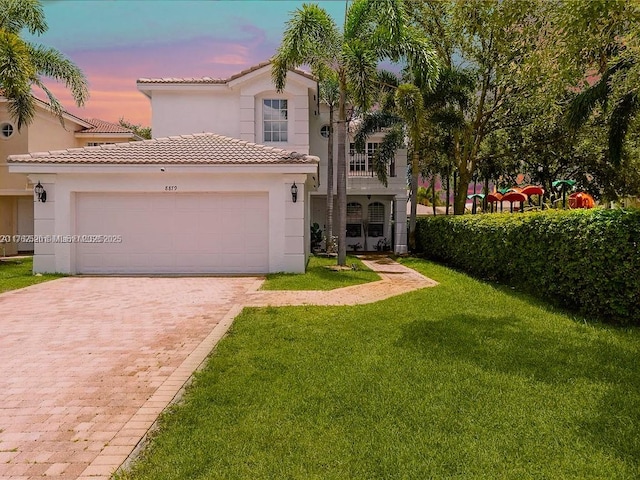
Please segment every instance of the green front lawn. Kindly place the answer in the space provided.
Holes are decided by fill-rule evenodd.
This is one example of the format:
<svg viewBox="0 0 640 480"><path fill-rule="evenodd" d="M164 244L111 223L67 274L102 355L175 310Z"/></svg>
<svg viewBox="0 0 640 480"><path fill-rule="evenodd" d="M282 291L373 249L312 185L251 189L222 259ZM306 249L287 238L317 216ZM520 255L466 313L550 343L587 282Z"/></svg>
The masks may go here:
<svg viewBox="0 0 640 480"><path fill-rule="evenodd" d="M10 258L0 261L0 293L7 291L26 287L35 284L55 279L63 275L53 275L49 274L37 276L32 274L33 262L32 257L14 258Z"/></svg>
<svg viewBox="0 0 640 480"><path fill-rule="evenodd" d="M522 295L471 279L465 275L422 260L410 259L403 262L437 281L439 285L369 305L350 307L297 307L244 309L180 404L163 416L158 433L133 469L121 476L127 479L407 479L448 478L628 479L640 477L640 330L609 327L573 318Z"/></svg>
<svg viewBox="0 0 640 480"><path fill-rule="evenodd" d="M356 257L348 256L346 264L353 269L339 270L331 269L337 265L336 258L329 258L317 256L311 256L308 263L306 274L277 273L268 275L262 287L263 290L330 290L380 280L379 276L368 268Z"/></svg>

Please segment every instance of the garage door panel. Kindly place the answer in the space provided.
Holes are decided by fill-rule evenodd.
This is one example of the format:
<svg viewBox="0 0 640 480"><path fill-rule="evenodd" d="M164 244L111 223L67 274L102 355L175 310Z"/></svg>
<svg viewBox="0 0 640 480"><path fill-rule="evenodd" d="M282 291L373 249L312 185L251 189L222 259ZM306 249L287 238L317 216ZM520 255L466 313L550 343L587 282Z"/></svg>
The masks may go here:
<svg viewBox="0 0 640 480"><path fill-rule="evenodd" d="M78 193L76 207L76 234L121 235L122 243L76 244L76 268L79 273L262 273L268 272L268 193L214 193L166 194L146 193L134 194Z"/></svg>

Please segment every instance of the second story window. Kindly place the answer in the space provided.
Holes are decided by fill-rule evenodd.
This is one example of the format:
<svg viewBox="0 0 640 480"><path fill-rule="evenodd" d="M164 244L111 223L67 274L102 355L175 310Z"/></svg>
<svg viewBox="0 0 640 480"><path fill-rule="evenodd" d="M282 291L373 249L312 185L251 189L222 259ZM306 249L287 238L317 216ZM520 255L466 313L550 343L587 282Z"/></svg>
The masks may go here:
<svg viewBox="0 0 640 480"><path fill-rule="evenodd" d="M264 142L288 142L288 101L285 99L263 99L263 135Z"/></svg>

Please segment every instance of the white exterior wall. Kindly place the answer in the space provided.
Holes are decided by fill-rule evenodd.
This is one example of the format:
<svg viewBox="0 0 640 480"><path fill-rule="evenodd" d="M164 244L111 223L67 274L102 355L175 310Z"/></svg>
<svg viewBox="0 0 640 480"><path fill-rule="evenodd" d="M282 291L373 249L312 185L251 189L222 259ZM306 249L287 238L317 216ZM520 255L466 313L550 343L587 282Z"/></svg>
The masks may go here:
<svg viewBox="0 0 640 480"><path fill-rule="evenodd" d="M270 67L265 67L225 84L146 84L139 87L143 90L150 92L152 108L152 126L153 136L157 138L175 135L209 132L256 143L301 153L309 153L309 137L310 99L315 93L315 82L294 73L289 73L285 91L280 93L276 92L270 73ZM263 137L262 104L263 99L288 99L288 142L265 142Z"/></svg>
<svg viewBox="0 0 640 480"><path fill-rule="evenodd" d="M152 114L152 133L155 138L177 135L210 132L235 138L241 138L240 117L240 97L237 92L231 91L224 86L215 86L215 90L200 90L182 92L178 90L158 91L153 93Z"/></svg>
<svg viewBox="0 0 640 480"><path fill-rule="evenodd" d="M305 201L307 195L305 187L306 173L297 174L257 172L248 176L246 172L231 173L227 172L213 173L207 168L175 168L176 173L168 173L172 167L168 165L167 172L150 172L148 167L129 168L113 167L111 173L97 171L93 173L80 173L71 168L69 173L47 174L30 174L32 182L41 182L47 193L47 203L35 202L35 237L43 237L50 235L72 235L76 233L75 217L75 193L80 192L144 192L163 193L167 184L178 186L178 192L267 192L269 199L269 272L283 272L304 273L308 252L305 224L308 207ZM70 243L36 242L35 247L34 272L76 273L75 245ZM290 188L294 180L299 188L297 203L292 202Z"/></svg>

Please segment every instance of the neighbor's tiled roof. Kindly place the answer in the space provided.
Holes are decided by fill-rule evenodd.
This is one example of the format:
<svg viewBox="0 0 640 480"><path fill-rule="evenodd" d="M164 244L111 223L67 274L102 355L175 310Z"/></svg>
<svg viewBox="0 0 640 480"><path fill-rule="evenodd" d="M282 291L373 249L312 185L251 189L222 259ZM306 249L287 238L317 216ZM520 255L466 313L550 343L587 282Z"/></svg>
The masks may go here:
<svg viewBox="0 0 640 480"><path fill-rule="evenodd" d="M177 83L182 84L225 84L271 64L271 61L265 61L242 71L226 79L219 78L205 77L193 78L195 77L184 77L178 78L174 77L158 78L141 78L137 80L137 84L173 84ZM316 81L315 77L309 73L295 68L294 72L312 80Z"/></svg>
<svg viewBox="0 0 640 480"><path fill-rule="evenodd" d="M87 128L83 129L80 133L102 133L125 134L134 134L130 129L120 126L122 125L111 123L103 120L92 118L90 118L85 120L94 126L93 128Z"/></svg>
<svg viewBox="0 0 640 480"><path fill-rule="evenodd" d="M94 147L72 148L72 149L8 156L8 163L45 163L68 164L227 164L301 164L319 162L317 157L252 143L210 133L176 136L140 141L102 145Z"/></svg>

